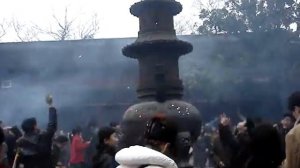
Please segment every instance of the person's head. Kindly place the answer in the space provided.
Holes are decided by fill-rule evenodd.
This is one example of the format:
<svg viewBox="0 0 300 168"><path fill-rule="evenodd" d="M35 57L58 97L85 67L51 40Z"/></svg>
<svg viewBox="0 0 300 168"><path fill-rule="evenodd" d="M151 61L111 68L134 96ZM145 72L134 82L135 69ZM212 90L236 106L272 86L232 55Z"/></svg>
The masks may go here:
<svg viewBox="0 0 300 168"><path fill-rule="evenodd" d="M4 132L2 128L0 126L0 144L2 144L4 142L5 138Z"/></svg>
<svg viewBox="0 0 300 168"><path fill-rule="evenodd" d="M297 91L293 93L289 96L288 101L288 108L292 113L293 115L297 120L300 116L300 91Z"/></svg>
<svg viewBox="0 0 300 168"><path fill-rule="evenodd" d="M282 162L283 157L282 152L282 144L280 136L278 131L270 124L260 124L262 125L258 125L253 131L253 134L250 146L251 153L254 158L260 158L263 162L275 164L277 166L279 166Z"/></svg>
<svg viewBox="0 0 300 168"><path fill-rule="evenodd" d="M81 126L80 128L79 126L77 127L72 130L72 134L73 136L78 135L80 136L82 132Z"/></svg>
<svg viewBox="0 0 300 168"><path fill-rule="evenodd" d="M164 116L155 116L147 122L147 126L145 134L146 146L147 146L163 153L170 156L170 155L174 156L176 152L176 143L178 131L177 125L173 122L169 120Z"/></svg>
<svg viewBox="0 0 300 168"><path fill-rule="evenodd" d="M111 122L110 121L109 126L113 128L118 129L120 128L120 124L117 122Z"/></svg>
<svg viewBox="0 0 300 168"><path fill-rule="evenodd" d="M21 126L23 131L26 133L24 134L32 133L38 130L37 127L37 122L35 118L30 118L26 119L23 121Z"/></svg>
<svg viewBox="0 0 300 168"><path fill-rule="evenodd" d="M60 148L62 148L66 146L68 142L68 137L63 135L61 135L57 136L54 140L54 143Z"/></svg>
<svg viewBox="0 0 300 168"><path fill-rule="evenodd" d="M243 122L239 122L237 125L237 132L238 134L245 133L247 131L246 122L247 121L241 121Z"/></svg>
<svg viewBox="0 0 300 168"><path fill-rule="evenodd" d="M112 148L116 147L117 143L118 143L118 139L116 134L116 130L114 128L110 127L104 127L100 129L98 133L98 147L97 145L98 150L101 150L107 147L112 147Z"/></svg>
<svg viewBox="0 0 300 168"><path fill-rule="evenodd" d="M9 131L16 139L20 138L22 136L22 132L21 131L17 126L14 126L10 128Z"/></svg>
<svg viewBox="0 0 300 168"><path fill-rule="evenodd" d="M283 128L289 128L293 127L295 120L294 116L292 114L288 113L284 114L284 115L281 121L281 123Z"/></svg>
<svg viewBox="0 0 300 168"><path fill-rule="evenodd" d="M254 128L255 128L255 124L252 119L248 118L246 120L239 123L238 123L237 127L237 131L239 131L236 133L241 134L246 133L251 136L252 133Z"/></svg>

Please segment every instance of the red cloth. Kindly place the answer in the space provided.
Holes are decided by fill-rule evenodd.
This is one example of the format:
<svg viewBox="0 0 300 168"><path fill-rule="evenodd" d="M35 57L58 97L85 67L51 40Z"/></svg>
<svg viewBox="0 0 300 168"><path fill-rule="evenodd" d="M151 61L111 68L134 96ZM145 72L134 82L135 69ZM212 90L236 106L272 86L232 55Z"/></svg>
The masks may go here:
<svg viewBox="0 0 300 168"><path fill-rule="evenodd" d="M84 141L81 136L77 135L75 135L72 140L71 147L70 160L70 164L74 164L83 163L84 161L84 154L86 149L89 145L88 143L84 142Z"/></svg>

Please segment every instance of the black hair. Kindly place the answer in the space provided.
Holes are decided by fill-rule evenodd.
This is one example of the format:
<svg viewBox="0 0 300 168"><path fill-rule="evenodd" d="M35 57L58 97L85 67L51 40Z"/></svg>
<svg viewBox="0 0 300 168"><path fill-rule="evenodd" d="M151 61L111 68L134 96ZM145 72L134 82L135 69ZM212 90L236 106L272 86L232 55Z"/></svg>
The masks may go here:
<svg viewBox="0 0 300 168"><path fill-rule="evenodd" d="M81 127L78 126L73 129L72 130L72 134L73 136L77 134L80 134L82 131Z"/></svg>
<svg viewBox="0 0 300 168"><path fill-rule="evenodd" d="M116 127L120 124L117 122L110 122L109 125L111 127Z"/></svg>
<svg viewBox="0 0 300 168"><path fill-rule="evenodd" d="M259 125L253 130L253 134L252 139L250 145L251 149L250 147L252 158L249 164L253 166L247 166L250 167L261 167L257 165L265 165L265 167L278 167L282 162L284 158L284 152L282 149L282 145L280 136L277 130L271 124L267 124L266 123Z"/></svg>
<svg viewBox="0 0 300 168"><path fill-rule="evenodd" d="M54 140L55 142L60 143L64 143L68 142L68 137L64 135L61 135L57 136Z"/></svg>
<svg viewBox="0 0 300 168"><path fill-rule="evenodd" d="M17 126L12 126L14 127L10 128L10 130L14 135L17 139L21 137L22 136L22 132L21 131Z"/></svg>
<svg viewBox="0 0 300 168"><path fill-rule="evenodd" d="M290 111L294 111L296 106L300 107L300 91L297 91L293 93L289 96L288 101L288 108Z"/></svg>
<svg viewBox="0 0 300 168"><path fill-rule="evenodd" d="M101 128L98 132L98 145L103 145L105 140L110 138L111 135L117 131L113 128L111 127L105 127Z"/></svg>
<svg viewBox="0 0 300 168"><path fill-rule="evenodd" d="M145 139L148 140L153 140L168 143L175 143L177 136L177 132L178 132L176 124L167 119L166 117L162 116L155 116L149 121L148 121L146 130L145 135Z"/></svg>
<svg viewBox="0 0 300 168"><path fill-rule="evenodd" d="M254 121L250 118L247 118L246 121L245 126L247 129L247 131L250 137L251 135L252 137L253 131L255 129L255 125Z"/></svg>
<svg viewBox="0 0 300 168"><path fill-rule="evenodd" d="M23 131L26 133L30 133L34 131L34 128L37 124L37 122L35 118L30 118L26 119L23 121L21 126Z"/></svg>
<svg viewBox="0 0 300 168"><path fill-rule="evenodd" d="M285 113L283 116L283 118L289 117L292 121L293 122L297 121L296 120L294 116L290 113Z"/></svg>
<svg viewBox="0 0 300 168"><path fill-rule="evenodd" d="M98 132L97 153L93 156L92 160L93 164L93 167L105 167L103 162L102 160L104 153L106 156L104 157L108 159L111 158L106 155L110 155L113 160L114 157L116 152L116 148L117 147L111 146L105 143L105 140L109 139L112 134L116 132L116 131L114 128L110 127L102 127Z"/></svg>
<svg viewBox="0 0 300 168"><path fill-rule="evenodd" d="M105 127L101 128L98 132L98 137L97 152L98 155L102 153L102 152L106 152L103 150L109 149L107 148L111 149L106 143L105 145L105 140L109 139L112 134L116 132L116 130L114 128L110 127Z"/></svg>
<svg viewBox="0 0 300 168"><path fill-rule="evenodd" d="M162 114L157 114L147 122L147 124L145 134L145 144L148 145L155 150L160 151L160 144L165 143L169 143L168 156L174 159L177 155L177 144L178 128L175 122L168 118Z"/></svg>

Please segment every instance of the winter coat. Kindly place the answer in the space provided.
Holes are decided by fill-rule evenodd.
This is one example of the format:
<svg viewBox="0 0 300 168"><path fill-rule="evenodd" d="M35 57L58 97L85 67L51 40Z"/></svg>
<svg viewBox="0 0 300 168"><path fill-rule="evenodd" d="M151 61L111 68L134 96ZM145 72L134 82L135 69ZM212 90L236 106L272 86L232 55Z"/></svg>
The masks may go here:
<svg viewBox="0 0 300 168"><path fill-rule="evenodd" d="M15 153L16 145L18 144L16 144L18 137L16 137L16 136L9 133L8 133L5 138L5 141L7 145L8 149L7 154L9 163L10 163L11 166L13 162L14 161Z"/></svg>
<svg viewBox="0 0 300 168"><path fill-rule="evenodd" d="M58 165L61 166L67 166L69 162L69 159L67 157L66 147L60 147L56 144L54 144L52 148L52 161L53 165L58 166Z"/></svg>
<svg viewBox="0 0 300 168"><path fill-rule="evenodd" d="M103 149L100 150L102 151L98 151L98 153L94 156L92 162L93 160L93 168L116 168L118 164L116 163L115 158L115 153L116 153L114 148L112 147L107 146Z"/></svg>
<svg viewBox="0 0 300 168"><path fill-rule="evenodd" d="M293 129L292 128L286 136L286 160L283 167L286 168L299 168L300 166L300 125L296 125Z"/></svg>
<svg viewBox="0 0 300 168"><path fill-rule="evenodd" d="M9 166L8 160L7 157L7 145L4 143L3 142L0 146L0 168L8 168Z"/></svg>
<svg viewBox="0 0 300 168"><path fill-rule="evenodd" d="M206 166L215 167L213 161L213 144L212 139L213 141L213 135L205 134L198 139L194 145L193 149L194 159L194 167L198 168L202 168Z"/></svg>
<svg viewBox="0 0 300 168"><path fill-rule="evenodd" d="M213 149L212 147L214 164L218 167L231 168L235 168L235 159L240 152L240 145L237 139L233 134L231 128L228 126L224 126L220 124L219 127L219 136L214 137L212 143L213 141Z"/></svg>
<svg viewBox="0 0 300 168"><path fill-rule="evenodd" d="M116 168L177 168L177 166L175 162L170 158L163 154L159 152L146 147L138 146L131 146L133 147L125 148L123 149L118 152L115 157L116 161L121 165Z"/></svg>
<svg viewBox="0 0 300 168"><path fill-rule="evenodd" d="M83 138L81 136L77 135L75 135L72 140L71 147L70 164L77 164L84 163L85 159L84 158L85 150L88 148L89 144L89 143L84 142Z"/></svg>
<svg viewBox="0 0 300 168"><path fill-rule="evenodd" d="M254 129L250 145L250 152L251 150L250 156L247 162L247 168L278 168L281 164L284 158L284 152L282 149L280 136L277 130L272 125L268 124L261 124Z"/></svg>
<svg viewBox="0 0 300 168"><path fill-rule="evenodd" d="M54 107L50 107L49 110L49 120L48 125L46 131L39 133L35 132L35 133L26 134L17 141L17 145L21 152L19 162L23 164L25 168L52 168L53 166L51 161L52 139L57 128L57 115L56 110Z"/></svg>

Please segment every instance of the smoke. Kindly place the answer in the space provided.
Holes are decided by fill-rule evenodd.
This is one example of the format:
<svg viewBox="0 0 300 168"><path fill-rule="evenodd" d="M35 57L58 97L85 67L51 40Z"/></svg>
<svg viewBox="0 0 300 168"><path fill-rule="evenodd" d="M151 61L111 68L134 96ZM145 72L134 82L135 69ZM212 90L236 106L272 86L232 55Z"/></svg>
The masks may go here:
<svg viewBox="0 0 300 168"><path fill-rule="evenodd" d="M298 67L300 61L296 56L299 51L299 47L290 42L290 37L284 32L277 32L276 37L270 33L253 34L249 33L244 35L230 36L225 35L211 36L182 36L181 39L191 42L194 47L194 51L186 56L181 57L180 62L180 74L186 88L185 97L198 107L207 121L212 120L215 116L224 112L236 118L239 112L246 116L255 118L260 117L271 120L278 120L284 112L287 112L286 103L288 95L292 92L299 89L299 80L295 80L295 76L299 75L299 71L293 70L292 66Z"/></svg>
<svg viewBox="0 0 300 168"><path fill-rule="evenodd" d="M133 42L133 39L109 39L105 40L96 40L53 42L13 43L0 44L0 49L1 63L8 63L2 67L2 73L0 79L3 85L0 91L0 118L6 125L19 125L23 119L30 117L37 117L40 127L44 127L47 122L47 105L45 101L45 96L50 93L54 98L54 104L57 108L59 113L59 127L69 129L77 125L85 126L91 120L99 121L101 125L107 124L112 121L120 121L125 109L136 101L135 91L137 78L138 69L136 61L122 56L121 51L122 47Z"/></svg>
<svg viewBox="0 0 300 168"><path fill-rule="evenodd" d="M0 44L0 55L1 61L0 80L3 86L0 90L0 120L9 125L19 125L23 119L30 117L36 117L43 128L47 121L47 106L45 102L45 96L50 92L53 96L55 105L59 112L59 127L69 129L77 125L85 126L91 120L98 121L100 125L106 125L112 121L120 121L125 110L131 105L137 102L136 93L138 74L138 67L137 60L124 57L121 52L123 47L132 43L135 39L112 39L56 42L8 43ZM191 42L194 47L194 51L186 56L181 57L179 61L180 74L185 86L185 99L197 107L206 121L212 120L219 114L224 112L233 115L240 113L246 116L261 116L265 118L273 118L282 114L285 110L286 97L294 90L299 89L297 83L285 80L284 73L278 73L277 68L288 65L283 63L292 62L295 57L285 60L272 58L270 53L271 47L279 48L279 42L269 43L261 47L259 52L254 52L243 57L238 57L244 53L248 54L250 50L258 51L255 45L246 40L242 40L238 37L231 37L219 36L215 37L193 36L180 36L180 39ZM251 58L251 55L259 54L260 60L251 60L239 61L234 58ZM299 49L293 48L293 53L299 53Z"/></svg>

